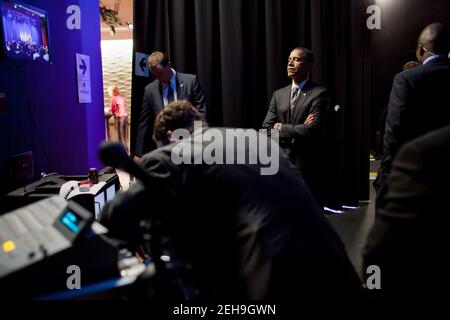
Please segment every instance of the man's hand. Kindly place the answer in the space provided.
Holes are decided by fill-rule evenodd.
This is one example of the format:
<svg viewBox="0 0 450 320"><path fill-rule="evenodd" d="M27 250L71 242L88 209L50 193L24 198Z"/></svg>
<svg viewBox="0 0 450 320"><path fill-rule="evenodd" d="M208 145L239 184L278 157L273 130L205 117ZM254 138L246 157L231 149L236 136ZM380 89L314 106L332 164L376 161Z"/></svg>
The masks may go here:
<svg viewBox="0 0 450 320"><path fill-rule="evenodd" d="M313 114L309 114L304 123L304 124L308 126L312 124L314 120L314 116Z"/></svg>
<svg viewBox="0 0 450 320"><path fill-rule="evenodd" d="M273 125L273 129L281 129L282 123L276 123Z"/></svg>
<svg viewBox="0 0 450 320"><path fill-rule="evenodd" d="M140 161L141 157L135 155L133 159L134 161L134 162L138 163Z"/></svg>

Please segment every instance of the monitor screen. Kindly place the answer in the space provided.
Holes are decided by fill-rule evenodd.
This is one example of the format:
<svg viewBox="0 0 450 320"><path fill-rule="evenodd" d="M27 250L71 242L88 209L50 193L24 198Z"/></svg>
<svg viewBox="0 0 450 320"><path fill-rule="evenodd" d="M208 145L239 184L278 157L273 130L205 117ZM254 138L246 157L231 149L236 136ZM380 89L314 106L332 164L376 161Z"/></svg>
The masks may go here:
<svg viewBox="0 0 450 320"><path fill-rule="evenodd" d="M97 194L94 199L95 211L95 218L98 219L100 215L101 211L106 203L114 198L116 193L116 188L115 184L112 184L104 191Z"/></svg>
<svg viewBox="0 0 450 320"><path fill-rule="evenodd" d="M100 192L102 193L97 194L94 199L95 213L95 218L98 219L101 211L105 203L105 192Z"/></svg>
<svg viewBox="0 0 450 320"><path fill-rule="evenodd" d="M23 3L14 1L0 0L1 10L0 16L2 31L2 43L4 55L8 58L14 60L37 61L49 63L51 62L50 58L48 22L48 16L46 12Z"/></svg>

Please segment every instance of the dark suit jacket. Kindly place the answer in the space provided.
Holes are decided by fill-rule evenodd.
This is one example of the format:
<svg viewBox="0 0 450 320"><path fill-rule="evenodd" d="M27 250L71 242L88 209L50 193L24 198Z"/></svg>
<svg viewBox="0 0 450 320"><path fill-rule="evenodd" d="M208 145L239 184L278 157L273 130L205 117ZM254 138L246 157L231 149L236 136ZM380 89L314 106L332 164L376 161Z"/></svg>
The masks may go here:
<svg viewBox="0 0 450 320"><path fill-rule="evenodd" d="M341 298L354 302L361 292L360 281L347 256L342 242L327 220L322 211L312 198L297 169L284 154L280 154L278 172L274 175L261 175L261 165L202 164L192 165L175 165L171 160L171 154L174 144L147 153L141 160L141 164L149 174L157 175L166 181L165 186L150 190L138 182L125 193L117 195L114 200L106 205L102 213L102 221L109 229L111 235L127 239L135 237L139 234L137 227L140 220L161 209L176 241L178 255L193 265L197 282L204 299L274 299L280 302L305 298L313 302L329 298L334 301ZM246 151L250 158L258 154L257 144L246 145ZM203 152L201 146L193 151ZM209 144L203 139L203 148ZM182 143L191 143L185 138Z"/></svg>
<svg viewBox="0 0 450 320"><path fill-rule="evenodd" d="M263 123L263 128L270 129L277 122L283 123L279 134L280 144L285 150L291 160L298 166L311 190L319 201L322 199L321 174L323 172L322 145L321 140L323 136L329 102L328 93L325 88L308 81L302 90L294 108L290 110L291 85L275 91L271 100L268 112ZM307 127L304 123L309 114L314 114L314 120L312 124Z"/></svg>
<svg viewBox="0 0 450 320"><path fill-rule="evenodd" d="M424 65L404 71L396 75L394 79L388 108L388 112L385 129L383 149L383 155L376 186L379 190L384 188L384 184L390 171L391 163L400 147L406 142L421 135L446 125L450 123L450 97L449 93L450 73L450 61L446 58L437 58ZM383 190L380 192L384 194Z"/></svg>
<svg viewBox="0 0 450 320"><path fill-rule="evenodd" d="M450 282L447 274L450 266L448 256L448 252L450 245L448 234L450 219L449 199L450 193L450 125L415 139L405 144L399 151L392 165L392 170L387 182L387 190L385 198L367 242L364 252L364 265L378 265L381 269L381 278L382 294L388 298L399 298L424 300L429 298L436 299L441 295L439 288L447 288Z"/></svg>
<svg viewBox="0 0 450 320"><path fill-rule="evenodd" d="M136 141L135 155L141 156L152 149L153 124L157 114L164 108L162 90L162 86L159 80L156 79L145 87L143 102L141 109L138 129ZM188 74L177 72L176 74L177 100L187 100L202 113L206 114L206 102L204 92L200 84L196 75Z"/></svg>

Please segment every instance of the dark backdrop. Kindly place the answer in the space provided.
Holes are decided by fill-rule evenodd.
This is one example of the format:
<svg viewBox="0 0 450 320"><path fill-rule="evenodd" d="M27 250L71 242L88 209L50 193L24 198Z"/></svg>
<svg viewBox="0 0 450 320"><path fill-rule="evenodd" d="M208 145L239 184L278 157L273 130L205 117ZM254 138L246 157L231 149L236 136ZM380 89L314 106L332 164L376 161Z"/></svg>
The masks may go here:
<svg viewBox="0 0 450 320"><path fill-rule="evenodd" d="M207 117L212 126L231 126L259 129L264 118L273 91L290 83L286 75L286 62L291 49L298 46L310 47L314 51L316 59L312 80L327 87L331 94L331 110L328 125L326 180L328 191L327 204L334 206L341 204L356 204L359 199L368 199L369 149L369 69L370 64L368 52L370 32L366 27L366 0L349 1L345 0L245 0L135 0L134 51L149 53L155 50L161 50L169 53L174 68L179 71L198 74L202 85L206 91L208 104ZM132 151L136 135L136 130L144 87L152 79L133 76L132 121ZM335 112L335 104L340 106L339 111Z"/></svg>

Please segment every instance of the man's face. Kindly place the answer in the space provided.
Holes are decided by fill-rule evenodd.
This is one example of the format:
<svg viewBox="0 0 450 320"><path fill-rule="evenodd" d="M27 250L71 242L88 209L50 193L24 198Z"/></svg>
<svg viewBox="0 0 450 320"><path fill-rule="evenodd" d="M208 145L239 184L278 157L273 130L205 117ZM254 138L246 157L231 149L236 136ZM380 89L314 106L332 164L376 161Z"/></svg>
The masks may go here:
<svg viewBox="0 0 450 320"><path fill-rule="evenodd" d="M289 77L298 83L306 79L307 79L308 73L311 67L310 64L304 61L304 54L302 50L294 49L290 54L288 60L287 69L288 77Z"/></svg>
<svg viewBox="0 0 450 320"><path fill-rule="evenodd" d="M157 64L156 67L152 68L151 71L152 73L155 77L157 79L161 82L166 83L170 82L172 76L170 64L165 67L163 65L159 64Z"/></svg>

